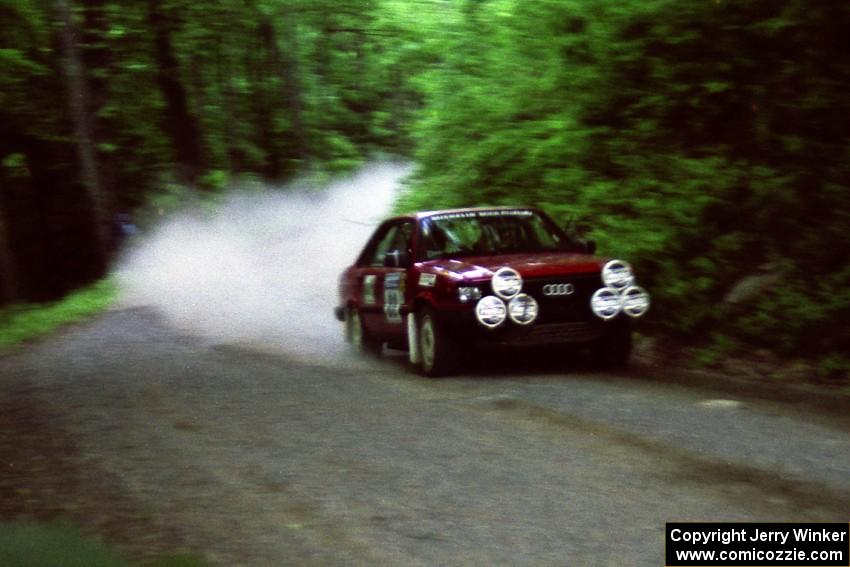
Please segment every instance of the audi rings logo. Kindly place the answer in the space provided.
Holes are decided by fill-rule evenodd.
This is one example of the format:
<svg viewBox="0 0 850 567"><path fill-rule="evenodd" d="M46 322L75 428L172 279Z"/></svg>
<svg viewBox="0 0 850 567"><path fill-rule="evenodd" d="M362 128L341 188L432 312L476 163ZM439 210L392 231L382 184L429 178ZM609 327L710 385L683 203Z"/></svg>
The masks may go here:
<svg viewBox="0 0 850 567"><path fill-rule="evenodd" d="M575 288L573 284L569 283L565 283L563 284L548 284L543 286L543 294L547 296L565 296L573 294L575 292Z"/></svg>

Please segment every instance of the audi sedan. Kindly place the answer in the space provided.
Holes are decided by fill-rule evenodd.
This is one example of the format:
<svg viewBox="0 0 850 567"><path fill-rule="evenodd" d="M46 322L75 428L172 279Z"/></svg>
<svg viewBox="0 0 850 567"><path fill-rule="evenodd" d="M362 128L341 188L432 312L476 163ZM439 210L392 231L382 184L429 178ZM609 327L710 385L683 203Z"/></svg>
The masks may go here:
<svg viewBox="0 0 850 567"><path fill-rule="evenodd" d="M649 294L638 285L628 262L595 256L594 245L567 234L542 211L525 207L496 207L433 211L389 218L377 228L354 263L340 277L336 317L344 323L345 337L359 353L380 353L384 345L408 351L410 360L426 377L451 374L461 354L483 345L514 347L578 344L588 346L600 364L625 365L631 350L632 322L646 313L650 304Z"/></svg>

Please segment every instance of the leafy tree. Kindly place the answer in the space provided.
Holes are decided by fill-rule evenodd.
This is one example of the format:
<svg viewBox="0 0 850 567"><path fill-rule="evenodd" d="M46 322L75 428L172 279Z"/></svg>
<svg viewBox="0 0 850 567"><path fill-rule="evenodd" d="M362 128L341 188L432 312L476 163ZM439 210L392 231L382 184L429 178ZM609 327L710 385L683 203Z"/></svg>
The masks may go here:
<svg viewBox="0 0 850 567"><path fill-rule="evenodd" d="M269 0L188 2L184 0L152 0L124 3L113 0L4 1L0 6L0 176L2 182L0 254L2 303L18 293L25 299L53 298L101 274L107 252L115 246L110 224L116 212L128 212L143 203L151 190L177 180L206 190L224 183L230 175L248 172L274 179L290 177L305 167L350 167L379 146L394 148L402 141L416 91L407 85L405 65L396 52L418 38L406 20L408 38L401 38L398 2L390 14L379 0L340 3L323 0Z"/></svg>
<svg viewBox="0 0 850 567"><path fill-rule="evenodd" d="M454 4L440 36L439 61L421 77L426 102L413 131L417 144L418 178L400 208L525 202L539 205L563 219L573 215L592 216L603 251L632 258L656 297L656 321L671 331L695 337L718 331L790 353L827 358L850 349L850 336L842 322L850 304L848 273L848 125L847 98L841 95L850 71L842 31L850 17L842 3L809 4L798 0L734 2L651 0L643 3L492 0ZM760 288L741 301L740 288L759 279L783 284Z"/></svg>

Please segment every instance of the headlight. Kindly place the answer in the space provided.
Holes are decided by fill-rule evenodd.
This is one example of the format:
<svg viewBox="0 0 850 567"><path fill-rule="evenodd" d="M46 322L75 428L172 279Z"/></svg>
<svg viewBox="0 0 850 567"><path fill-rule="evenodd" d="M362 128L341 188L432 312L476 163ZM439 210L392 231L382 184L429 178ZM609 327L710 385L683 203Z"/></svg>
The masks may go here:
<svg viewBox="0 0 850 567"><path fill-rule="evenodd" d="M508 310L511 320L520 325L527 325L532 323L537 317L539 309L537 301L532 297L526 294L519 294L511 300L508 305Z"/></svg>
<svg viewBox="0 0 850 567"><path fill-rule="evenodd" d="M503 301L497 297L493 296L488 296L481 299L477 304L475 310L476 317L480 323L488 327L493 328L502 324L505 320L507 316L507 310Z"/></svg>
<svg viewBox="0 0 850 567"><path fill-rule="evenodd" d="M482 297L482 293L479 287L458 287L458 300L463 303L477 300Z"/></svg>
<svg viewBox="0 0 850 567"><path fill-rule="evenodd" d="M619 291L611 287L603 287L595 292L592 296L590 301L592 310L594 314L603 319L610 319L616 316L622 310L622 305Z"/></svg>
<svg viewBox="0 0 850 567"><path fill-rule="evenodd" d="M645 314L648 310L650 306L650 298L648 292L639 286L630 286L622 292L621 297L622 309L628 315L634 317L639 317Z"/></svg>
<svg viewBox="0 0 850 567"><path fill-rule="evenodd" d="M619 260L611 260L604 265L602 269L602 280L605 285L620 290L624 289L634 283L634 277L630 265L626 262Z"/></svg>
<svg viewBox="0 0 850 567"><path fill-rule="evenodd" d="M518 272L510 268L505 267L496 271L491 280L492 284L493 290L498 296L504 299L509 299L515 296L521 291L523 282L522 278Z"/></svg>

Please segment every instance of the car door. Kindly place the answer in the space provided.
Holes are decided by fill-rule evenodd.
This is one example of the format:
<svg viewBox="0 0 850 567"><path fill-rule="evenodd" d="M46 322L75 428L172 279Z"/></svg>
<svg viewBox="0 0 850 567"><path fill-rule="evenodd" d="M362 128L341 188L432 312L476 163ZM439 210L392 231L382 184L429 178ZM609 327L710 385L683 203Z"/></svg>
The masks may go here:
<svg viewBox="0 0 850 567"><path fill-rule="evenodd" d="M405 328L403 324L402 309L407 281L407 271L411 254L411 241L413 229L413 221L401 220L389 224L379 232L372 248L368 250L362 266L361 313L364 323L368 329L383 340L390 341L403 337Z"/></svg>

